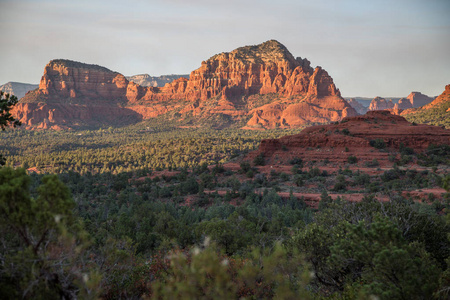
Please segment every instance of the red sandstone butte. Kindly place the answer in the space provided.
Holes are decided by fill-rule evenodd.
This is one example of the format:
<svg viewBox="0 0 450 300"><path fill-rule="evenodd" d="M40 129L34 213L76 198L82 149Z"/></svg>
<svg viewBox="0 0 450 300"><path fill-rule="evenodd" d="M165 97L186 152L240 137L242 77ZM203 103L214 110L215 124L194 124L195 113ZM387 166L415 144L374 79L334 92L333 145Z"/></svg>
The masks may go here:
<svg viewBox="0 0 450 300"><path fill-rule="evenodd" d="M134 123L144 119L152 118L173 111L182 115L191 115L201 119L216 114L228 115L235 121L247 116L251 116L248 127L294 127L313 122L339 121L343 118L357 115L356 111L342 98L332 79L322 67L311 68L309 60L295 57L284 46L273 39L259 45L242 47L227 53L220 53L201 63L200 68L191 72L189 79L180 78L162 87L144 87L129 81L121 74L100 66L87 64L66 60L53 60L46 66L38 89L27 94L19 103L14 112L19 119L30 128L38 127L49 128L53 126L76 126L80 124L94 125L97 123L114 125L118 120L123 123Z"/></svg>

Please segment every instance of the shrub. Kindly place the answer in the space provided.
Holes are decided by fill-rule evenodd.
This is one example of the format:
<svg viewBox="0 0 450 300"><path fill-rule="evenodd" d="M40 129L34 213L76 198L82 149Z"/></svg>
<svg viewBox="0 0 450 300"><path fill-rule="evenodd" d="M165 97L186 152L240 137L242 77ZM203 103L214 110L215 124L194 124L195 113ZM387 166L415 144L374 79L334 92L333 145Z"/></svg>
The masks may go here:
<svg viewBox="0 0 450 300"><path fill-rule="evenodd" d="M289 164L294 165L303 166L303 162L301 158L295 157L296 158L292 158L289 162Z"/></svg>
<svg viewBox="0 0 450 300"><path fill-rule="evenodd" d="M372 159L374 160L365 163L365 166L370 167L378 167L379 165L379 163L377 159Z"/></svg>
<svg viewBox="0 0 450 300"><path fill-rule="evenodd" d="M255 166L263 166L265 163L264 156L262 153L260 154L254 158L253 162Z"/></svg>
<svg viewBox="0 0 450 300"><path fill-rule="evenodd" d="M304 185L304 181L302 176L297 175L296 177L295 175L294 183L298 186L300 187Z"/></svg>
<svg viewBox="0 0 450 300"><path fill-rule="evenodd" d="M353 164L357 163L358 160L356 156L349 156L347 160L349 162L347 163Z"/></svg>
<svg viewBox="0 0 450 300"><path fill-rule="evenodd" d="M250 166L251 167L249 162L245 161L244 161L240 163L241 172L244 173L246 173L250 170Z"/></svg>
<svg viewBox="0 0 450 300"><path fill-rule="evenodd" d="M372 140L369 142L370 146L371 146L377 149L384 149L386 146L385 141L382 139L378 138L374 140Z"/></svg>

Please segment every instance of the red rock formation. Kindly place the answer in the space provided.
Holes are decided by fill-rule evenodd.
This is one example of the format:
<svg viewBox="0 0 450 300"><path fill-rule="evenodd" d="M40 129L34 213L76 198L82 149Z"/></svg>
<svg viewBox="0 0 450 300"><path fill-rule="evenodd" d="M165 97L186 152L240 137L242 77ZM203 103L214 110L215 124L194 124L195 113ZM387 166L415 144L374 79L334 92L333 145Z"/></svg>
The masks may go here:
<svg viewBox="0 0 450 300"><path fill-rule="evenodd" d="M306 128L299 134L276 139L262 140L258 150L250 154L249 159L261 154L270 161L271 156L283 160L287 160L293 157L313 159L322 159L346 161L347 157L355 153L359 153L359 158L369 161L379 157L386 161L389 153L379 151L370 145L370 140L382 139L388 148L399 149L401 144L416 149L423 149L432 144L450 144L450 131L437 126L423 125L413 125L400 116L390 114L389 111L369 111L366 115L346 118L336 124L314 126Z"/></svg>
<svg viewBox="0 0 450 300"><path fill-rule="evenodd" d="M416 108L421 107L428 104L428 103L432 102L434 98L429 97L419 92L411 92L411 94L407 96L407 98L410 102L413 108Z"/></svg>
<svg viewBox="0 0 450 300"><path fill-rule="evenodd" d="M409 109L413 107L410 101L410 99L406 98L401 98L394 106L394 110L402 110Z"/></svg>
<svg viewBox="0 0 450 300"><path fill-rule="evenodd" d="M419 111L422 110L426 110L437 106L450 101L450 84L449 84L445 86L445 89L443 93L437 97L431 102L430 103L425 105L422 107L420 107Z"/></svg>
<svg viewBox="0 0 450 300"><path fill-rule="evenodd" d="M348 104L354 108L359 114L365 114L367 112L368 108L364 106L359 102L356 99L352 98L348 100L347 99Z"/></svg>
<svg viewBox="0 0 450 300"><path fill-rule="evenodd" d="M445 114L447 114L443 117L450 118L450 105L448 105L450 102L450 84L445 86L445 89L443 93L437 97L430 103L427 104L421 107L417 108L408 109L402 112L401 115L416 114L422 113L427 111L428 110L436 108L441 107L440 109L442 109L446 110Z"/></svg>
<svg viewBox="0 0 450 300"><path fill-rule="evenodd" d="M39 94L47 96L46 98L50 100L60 100L68 98L79 99L83 98L93 100L104 99L102 98L123 100L127 89L128 80L122 75L100 66L84 64L66 60L53 60L45 67L44 72L39 85Z"/></svg>
<svg viewBox="0 0 450 300"><path fill-rule="evenodd" d="M238 119L250 113L252 117L248 125L253 126L274 127L278 126L287 127L297 126L312 122L338 121L347 116L355 116L356 112L341 96L327 72L320 67L311 68L308 59L294 58L285 47L276 41L272 40L259 45L242 47L228 53L218 54L203 62L200 68L192 72L189 79L180 78L162 87L143 87L129 81L122 75L102 67L64 60L53 60L46 66L38 90L24 97L19 104L17 110L22 112L21 119L25 124L34 124L44 122L44 116L33 109L25 114L24 110L32 108L24 106L25 103L40 103L40 110L55 110L64 115L64 124L91 123L88 115L80 114L84 118L70 121L70 116L66 112L71 110L73 105L77 105L76 110L85 105L88 111L90 106L103 107L127 108L125 115L132 109L143 118L151 118L175 110L183 114L192 114L200 118L219 113ZM271 104L254 106L258 101L249 101L252 96L258 97L267 94L276 94ZM60 119L54 119L54 125L59 124ZM66 105L65 109L60 106L51 106L55 104Z"/></svg>
<svg viewBox="0 0 450 300"><path fill-rule="evenodd" d="M386 99L379 97L375 97L371 102L369 107L368 110L370 111L379 110L383 110L390 109L394 108L394 105L391 99L388 102Z"/></svg>

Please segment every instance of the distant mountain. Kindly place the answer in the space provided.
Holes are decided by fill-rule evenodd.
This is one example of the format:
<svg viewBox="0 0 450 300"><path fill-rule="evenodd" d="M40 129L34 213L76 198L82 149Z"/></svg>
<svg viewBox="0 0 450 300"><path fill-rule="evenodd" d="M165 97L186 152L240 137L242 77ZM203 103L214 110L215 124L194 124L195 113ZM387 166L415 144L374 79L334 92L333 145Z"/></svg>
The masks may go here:
<svg viewBox="0 0 450 300"><path fill-rule="evenodd" d="M378 110L383 110L390 109L394 108L394 104L392 100L390 98L388 102L386 99L379 97L375 97L371 102L369 107L368 109L369 111Z"/></svg>
<svg viewBox="0 0 450 300"><path fill-rule="evenodd" d="M189 79L181 77L161 87L145 87L130 81L123 75L103 67L66 60L53 60L46 66L38 89L27 94L16 106L15 115L28 128L70 128L130 124L164 115L165 122L177 122L181 125L198 126L202 124L218 127L238 126L250 129L269 128L290 128L312 123L321 123L340 120L345 117L357 115L356 111L342 98L332 79L322 67L311 68L309 60L293 56L281 43L271 40L259 45L242 47L228 53L220 53L201 63L201 67L191 72Z"/></svg>
<svg viewBox="0 0 450 300"><path fill-rule="evenodd" d="M372 98L368 97L344 97L345 100L348 101L352 99L354 99L351 101L356 101L360 103L363 106L367 108L369 107L370 103L372 100Z"/></svg>
<svg viewBox="0 0 450 300"><path fill-rule="evenodd" d="M148 74L139 74L141 75L127 76L126 75L127 80L131 81L141 86L146 87L163 87L166 83L170 83L177 79L182 78L189 78L189 75L173 75L151 76Z"/></svg>
<svg viewBox="0 0 450 300"><path fill-rule="evenodd" d="M361 114L361 115L366 113L368 109L368 107L363 105L360 101L359 101L354 98L349 98L351 99L347 99L347 102L359 113L357 114Z"/></svg>
<svg viewBox="0 0 450 300"><path fill-rule="evenodd" d="M417 108L407 109L400 114L405 117L409 122L421 123L442 126L450 129L450 84L445 86L445 91L431 102L421 107Z"/></svg>
<svg viewBox="0 0 450 300"><path fill-rule="evenodd" d="M25 96L26 93L39 87L39 85L37 84L31 84L15 82L9 82L5 84L0 86L0 90L4 92L9 94L14 95L19 99Z"/></svg>
<svg viewBox="0 0 450 300"><path fill-rule="evenodd" d="M413 108L417 108L421 107L430 103L435 99L419 92L411 92L410 95L407 96L407 98L410 102Z"/></svg>

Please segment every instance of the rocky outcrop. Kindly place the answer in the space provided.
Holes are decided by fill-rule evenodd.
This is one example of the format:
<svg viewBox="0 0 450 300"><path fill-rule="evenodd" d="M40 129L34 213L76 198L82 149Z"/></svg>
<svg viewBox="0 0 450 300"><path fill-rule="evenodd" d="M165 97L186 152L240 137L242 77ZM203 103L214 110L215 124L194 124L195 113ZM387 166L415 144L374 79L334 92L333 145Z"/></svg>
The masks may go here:
<svg viewBox="0 0 450 300"><path fill-rule="evenodd" d="M413 107L411 103L410 99L406 98L401 98L394 106L394 110L402 110L409 109Z"/></svg>
<svg viewBox="0 0 450 300"><path fill-rule="evenodd" d="M336 124L312 126L305 129L299 134L276 139L262 140L258 150L250 154L249 159L261 154L268 160L272 157L287 160L293 157L312 159L322 159L346 161L349 155L359 152L359 157L368 161L378 158L388 160L388 153L379 151L370 144L377 139L383 140L387 148L398 150L401 145L409 147L419 151L426 148L431 144L439 145L444 144L450 145L450 131L437 126L423 125L414 125L410 123L403 117L391 114L387 111L369 111L365 115L346 118Z"/></svg>
<svg viewBox="0 0 450 300"><path fill-rule="evenodd" d="M114 101L122 101L126 99L125 95L129 81L121 74L100 66L87 64L66 60L52 60L45 68L39 86L38 94L43 96L46 100L51 101L55 100L62 103L67 102L74 103L97 101L106 99ZM30 99L24 99L24 103Z"/></svg>
<svg viewBox="0 0 450 300"><path fill-rule="evenodd" d="M198 119L207 118L216 114L226 115L234 120L238 120L250 114L249 127L291 127L313 122L321 122L338 121L345 117L357 115L356 111L342 98L332 79L325 70L320 67L313 69L307 59L296 58L279 42L272 40L259 45L242 47L231 52L218 54L203 62L200 68L190 74L189 79L181 77L161 87L145 87L130 81L123 75L103 67L64 60L53 60L45 68L38 90L24 97L18 105L17 110L22 112L21 121L26 124L44 123L42 115L36 112L35 116L29 113L24 113L27 103L39 103L40 110L45 109L59 111L79 110L82 106L89 107L112 107L118 114L115 119L120 119L122 110L127 117L130 110L139 115L141 119L150 118L173 111L179 114L194 116ZM77 114L81 119L72 119L66 114L64 125L91 124L88 114ZM54 125L59 124L60 120L53 118ZM267 97L271 98L270 102L265 101Z"/></svg>
<svg viewBox="0 0 450 300"><path fill-rule="evenodd" d="M410 102L413 108L416 108L421 107L428 104L433 101L434 98L429 97L419 92L411 92L407 97L407 98Z"/></svg>
<svg viewBox="0 0 450 300"><path fill-rule="evenodd" d="M408 119L409 121L419 123L431 124L441 126L445 126L446 128L450 128L450 84L445 86L444 92L431 102L421 107L417 108L408 109L402 112L401 111L401 115Z"/></svg>
<svg viewBox="0 0 450 300"><path fill-rule="evenodd" d="M420 110L425 110L430 109L434 107L439 106L443 104L448 104L450 101L450 84L449 84L445 86L445 89L442 94L437 97L430 103L420 108Z"/></svg>
<svg viewBox="0 0 450 300"><path fill-rule="evenodd" d="M11 95L15 95L18 99L20 99L25 96L26 93L37 88L38 88L39 85L35 84L31 84L15 82L9 82L5 84L0 86L0 91L4 91L3 92Z"/></svg>
<svg viewBox="0 0 450 300"><path fill-rule="evenodd" d="M138 74L140 75L126 76L127 80L131 81L143 87L163 87L165 84L170 83L177 79L182 78L189 78L189 74L185 75L177 75L171 74L173 75L152 76L148 74Z"/></svg>
<svg viewBox="0 0 450 300"><path fill-rule="evenodd" d="M350 98L352 99L347 100L348 104L354 108L357 112L359 114L365 114L367 112L368 108L364 106L358 101L354 98Z"/></svg>
<svg viewBox="0 0 450 300"><path fill-rule="evenodd" d="M386 99L379 97L375 97L371 102L369 107L368 109L369 111L380 110L392 109L394 108L394 104L391 99L388 102Z"/></svg>

